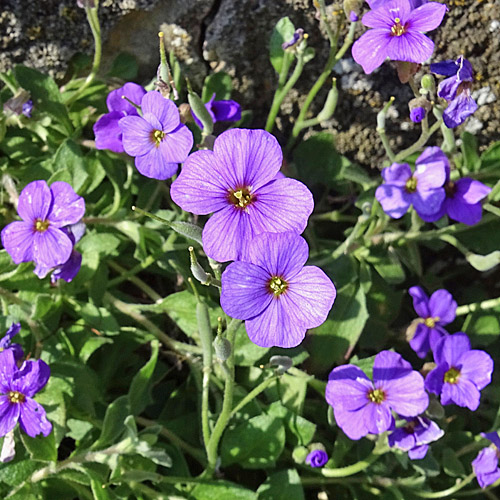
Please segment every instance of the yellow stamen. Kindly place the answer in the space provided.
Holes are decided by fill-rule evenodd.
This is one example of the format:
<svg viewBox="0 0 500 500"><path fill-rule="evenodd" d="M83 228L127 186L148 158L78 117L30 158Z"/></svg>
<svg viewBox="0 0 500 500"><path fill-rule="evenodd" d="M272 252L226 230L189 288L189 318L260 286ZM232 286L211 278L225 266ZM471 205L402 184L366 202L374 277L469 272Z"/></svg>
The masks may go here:
<svg viewBox="0 0 500 500"><path fill-rule="evenodd" d="M9 391L7 395L8 399L9 399L10 403L23 403L25 400L25 396L21 393L17 391Z"/></svg>
<svg viewBox="0 0 500 500"><path fill-rule="evenodd" d="M248 188L241 188L237 190L230 191L229 198L230 202L234 204L237 208L245 208L253 201L253 197Z"/></svg>
<svg viewBox="0 0 500 500"><path fill-rule="evenodd" d="M376 404L380 404L386 399L386 395L384 391L381 389L375 389L368 392L368 399L372 402Z"/></svg>
<svg viewBox="0 0 500 500"><path fill-rule="evenodd" d="M34 226L35 231L44 233L48 229L50 224L49 221L45 220L41 220L40 218L37 218L35 222L35 228Z"/></svg>
<svg viewBox="0 0 500 500"><path fill-rule="evenodd" d="M444 375L444 382L447 383L453 384L457 384L459 379L460 373L460 371L455 368L451 367Z"/></svg>
<svg viewBox="0 0 500 500"><path fill-rule="evenodd" d="M153 141L155 142L155 146L158 147L165 136L166 135L165 132L164 132L160 130L154 130L152 134Z"/></svg>
<svg viewBox="0 0 500 500"><path fill-rule="evenodd" d="M277 297L284 293L287 290L288 286L287 282L280 277L276 276L274 276L269 282L269 288L272 293Z"/></svg>

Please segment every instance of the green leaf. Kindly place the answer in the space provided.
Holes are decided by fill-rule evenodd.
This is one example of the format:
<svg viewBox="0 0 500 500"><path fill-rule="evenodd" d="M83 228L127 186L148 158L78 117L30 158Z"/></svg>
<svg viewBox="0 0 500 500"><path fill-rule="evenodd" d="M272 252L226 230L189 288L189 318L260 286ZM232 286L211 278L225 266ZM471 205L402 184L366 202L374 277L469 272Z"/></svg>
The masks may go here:
<svg viewBox="0 0 500 500"><path fill-rule="evenodd" d="M77 193L82 194L81 189L87 180L89 176L85 168L85 163L83 158L83 154L80 147L71 139L66 139L57 150L53 160L53 169L55 173L52 175L48 182L50 184L56 181L64 181L71 185Z"/></svg>
<svg viewBox="0 0 500 500"><path fill-rule="evenodd" d="M145 408L153 401L151 395L151 379L157 363L159 348L159 342L155 340L151 342L152 353L149 360L139 371L132 380L128 395L129 397L131 411L133 415L140 415Z"/></svg>
<svg viewBox="0 0 500 500"><path fill-rule="evenodd" d="M492 269L500 263L500 251L497 250L486 255L480 255L472 253L472 252L465 255L467 260L473 267L479 271L483 272Z"/></svg>
<svg viewBox="0 0 500 500"><path fill-rule="evenodd" d="M0 481L10 486L17 486L29 478L32 473L43 466L43 464L35 462L31 460L20 460L22 461L3 464L0 468Z"/></svg>
<svg viewBox="0 0 500 500"><path fill-rule="evenodd" d="M213 129L213 120L204 103L200 97L194 92L188 92L188 101L191 108L194 113L203 124L203 130L204 134L208 135L212 133Z"/></svg>
<svg viewBox="0 0 500 500"><path fill-rule="evenodd" d="M285 52L282 47L282 44L291 40L295 32L295 27L288 17L280 19L273 30L270 41L270 61L275 70L279 74L281 71Z"/></svg>
<svg viewBox="0 0 500 500"><path fill-rule="evenodd" d="M307 390L307 377L296 377L286 373L281 376L276 384L272 384L266 391L267 394L273 395L276 399L281 401L284 406L290 410L298 414L302 413L303 406Z"/></svg>
<svg viewBox="0 0 500 500"><path fill-rule="evenodd" d="M106 485L103 484L101 480L95 479L91 479L90 485L94 500L111 500L116 496L111 496L111 492L107 489Z"/></svg>
<svg viewBox="0 0 500 500"><path fill-rule="evenodd" d="M235 364L239 366L252 366L266 354L269 352L269 348L264 348L256 345L250 340L243 323L236 332L234 349L235 353Z"/></svg>
<svg viewBox="0 0 500 500"><path fill-rule="evenodd" d="M132 81L137 77L138 71L138 65L136 59L133 55L123 52L118 54L114 60L110 69L108 73L107 72L107 77L112 77L117 78L121 80L128 81Z"/></svg>
<svg viewBox="0 0 500 500"><path fill-rule="evenodd" d="M457 458L456 453L453 449L449 448L444 448L441 462L443 465L443 469L446 474L452 477L464 477L466 474L464 467L460 460Z"/></svg>
<svg viewBox="0 0 500 500"><path fill-rule="evenodd" d="M401 284L405 279L405 273L400 261L394 250L390 249L377 248L373 248L367 258L367 262L371 264L384 280L391 284Z"/></svg>
<svg viewBox="0 0 500 500"><path fill-rule="evenodd" d="M219 480L211 484L199 484L190 491L190 497L194 500L257 500L257 494L252 491L234 483L227 481Z"/></svg>
<svg viewBox="0 0 500 500"><path fill-rule="evenodd" d="M142 440L138 440L137 444L133 447L133 452L138 454L150 460L156 464L165 467L172 467L172 460L165 450L158 448L154 448L150 446L147 442Z"/></svg>
<svg viewBox="0 0 500 500"><path fill-rule="evenodd" d="M313 372L318 373L330 370L333 364L346 362L344 356L355 346L362 332L369 315L367 310L365 293L359 284L348 284L339 290L334 304L327 320L320 326L309 330L306 347L312 357L307 362Z"/></svg>
<svg viewBox="0 0 500 500"><path fill-rule="evenodd" d="M63 125L68 135L72 133L73 129L66 107L62 102L60 91L56 83L51 77L36 70L21 65L17 65L14 70L15 76L20 86L29 91L34 104L35 109L45 112L55 120Z"/></svg>
<svg viewBox="0 0 500 500"><path fill-rule="evenodd" d="M124 431L124 422L127 416L131 414L130 405L128 396L120 396L107 407L100 436L98 440L92 446L93 449L102 448L114 442Z"/></svg>
<svg viewBox="0 0 500 500"><path fill-rule="evenodd" d="M462 140L461 148L463 156L464 164L465 168L469 171L476 171L480 168L481 162L478 153L478 143L476 137L468 132L463 132L461 136L461 142Z"/></svg>
<svg viewBox="0 0 500 500"><path fill-rule="evenodd" d="M57 461L57 451L54 433L52 432L46 437L39 435L33 438L21 432L21 440L29 453L32 460L51 461Z"/></svg>
<svg viewBox="0 0 500 500"><path fill-rule="evenodd" d="M206 77L204 83L202 95L202 101L205 103L209 101L215 92L215 100L226 100L230 99L232 87L232 80L229 74L222 72L213 73Z"/></svg>
<svg viewBox="0 0 500 500"><path fill-rule="evenodd" d="M499 141L492 144L481 156L481 169L499 168L500 160L500 141Z"/></svg>
<svg viewBox="0 0 500 500"><path fill-rule="evenodd" d="M341 170L342 163L340 157L335 148L334 137L332 133L328 132L320 132L301 142L294 152L294 158L300 177L307 180L308 184L325 184L329 186L333 186Z"/></svg>
<svg viewBox="0 0 500 500"><path fill-rule="evenodd" d="M78 311L82 318L89 327L107 335L116 335L120 332L120 327L114 316L109 311L109 310L103 307L97 307L89 302L83 305Z"/></svg>
<svg viewBox="0 0 500 500"><path fill-rule="evenodd" d="M281 419L270 415L259 415L225 432L221 446L221 458L223 467L236 463L245 468L261 468L273 466L281 454L283 450L285 442L285 431L283 423Z"/></svg>
<svg viewBox="0 0 500 500"><path fill-rule="evenodd" d="M120 239L114 235L109 233L97 233L88 233L83 236L78 245L80 252L84 255L85 253L94 252L104 255L110 255L114 253L120 244Z"/></svg>
<svg viewBox="0 0 500 500"><path fill-rule="evenodd" d="M480 345L488 345L496 341L500 333L500 306L494 309L486 311L478 311L468 315L461 330L462 331L468 334L471 339L476 339ZM474 340L471 341L474 345Z"/></svg>
<svg viewBox="0 0 500 500"><path fill-rule="evenodd" d="M303 489L298 472L294 468L282 471L276 472L270 475L263 484L261 484L257 490L258 500L304 500L305 498Z"/></svg>

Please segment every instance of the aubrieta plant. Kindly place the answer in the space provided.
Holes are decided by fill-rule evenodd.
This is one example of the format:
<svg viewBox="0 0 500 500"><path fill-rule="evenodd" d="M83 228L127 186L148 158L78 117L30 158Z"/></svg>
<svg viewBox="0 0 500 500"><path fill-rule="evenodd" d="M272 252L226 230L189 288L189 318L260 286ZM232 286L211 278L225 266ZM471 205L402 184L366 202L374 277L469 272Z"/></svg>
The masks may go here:
<svg viewBox="0 0 500 500"><path fill-rule="evenodd" d="M302 18L317 24L296 26L288 16L279 20L270 36L268 69L273 69L275 90L265 111L266 95L250 102L239 84L233 93L234 75L219 70L201 77L166 50L168 34L159 32L159 63L144 81L138 78L138 65L129 54L118 54L106 72L101 68L102 42L98 0L75 0L75 20L85 13L94 41L93 59L76 58L62 82L21 64L1 74L0 159L1 230L0 271L0 390L0 497L16 500L240 499L247 500L472 498L496 500L499 483L500 382L494 362L500 357L500 296L497 274L500 257L500 145L469 133L470 116L481 113L480 60L475 53L454 54L433 40L460 2L413 0L315 0ZM336 109L340 99L345 113L354 94L342 75L347 67L367 74L366 83L392 75L391 87L402 86L379 110L374 124L379 155L362 166L338 151ZM388 121L405 121L405 137L389 137ZM327 37L328 53L316 50ZM370 107L380 101L369 94ZM374 137L362 129L358 137Z"/></svg>

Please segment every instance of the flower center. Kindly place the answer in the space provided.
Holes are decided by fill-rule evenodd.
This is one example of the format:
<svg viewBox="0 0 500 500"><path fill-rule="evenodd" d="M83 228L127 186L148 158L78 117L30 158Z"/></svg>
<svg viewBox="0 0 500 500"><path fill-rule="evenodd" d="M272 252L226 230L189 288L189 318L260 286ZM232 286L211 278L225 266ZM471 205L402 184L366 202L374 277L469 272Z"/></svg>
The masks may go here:
<svg viewBox="0 0 500 500"><path fill-rule="evenodd" d="M416 178L412 176L406 182L405 186L405 190L409 193L413 193L416 191L417 187L417 180Z"/></svg>
<svg viewBox="0 0 500 500"><path fill-rule="evenodd" d="M270 279L268 286L271 292L277 297L278 297L286 291L288 287L288 283L282 278L278 276L275 276Z"/></svg>
<svg viewBox="0 0 500 500"><path fill-rule="evenodd" d="M401 25L401 19L399 18L395 18L394 20L395 24L391 27L391 32L393 36L399 36L403 35L406 31L406 25L404 26Z"/></svg>
<svg viewBox="0 0 500 500"><path fill-rule="evenodd" d="M167 134L161 130L155 129L151 134L152 139L155 144L156 147L158 147L165 136Z"/></svg>
<svg viewBox="0 0 500 500"><path fill-rule="evenodd" d="M405 432L408 434L412 434L415 432L416 422L414 421L410 421L404 428Z"/></svg>
<svg viewBox="0 0 500 500"><path fill-rule="evenodd" d="M230 192L229 197L230 202L239 208L245 208L252 202L254 198L249 189L245 187L246 188L241 188Z"/></svg>
<svg viewBox="0 0 500 500"><path fill-rule="evenodd" d="M50 224L49 221L40 219L41 218L37 218L34 226L35 231L43 233L44 232L48 229Z"/></svg>
<svg viewBox="0 0 500 500"><path fill-rule="evenodd" d="M424 321L425 326L426 326L429 328L434 328L437 322L439 322L440 318L438 317L427 317Z"/></svg>
<svg viewBox="0 0 500 500"><path fill-rule="evenodd" d="M23 403L25 400L25 396L21 393L17 391L9 391L7 395L8 399L9 399L10 403Z"/></svg>
<svg viewBox="0 0 500 500"><path fill-rule="evenodd" d="M368 392L368 399L372 402L376 404L380 404L386 399L386 395L384 391L381 389L375 389Z"/></svg>
<svg viewBox="0 0 500 500"><path fill-rule="evenodd" d="M454 182L450 181L448 181L444 186L445 192L447 197L449 198L453 198L456 192L456 186Z"/></svg>
<svg viewBox="0 0 500 500"><path fill-rule="evenodd" d="M444 375L444 381L445 383L456 384L458 383L460 372L459 370L453 367L452 366Z"/></svg>

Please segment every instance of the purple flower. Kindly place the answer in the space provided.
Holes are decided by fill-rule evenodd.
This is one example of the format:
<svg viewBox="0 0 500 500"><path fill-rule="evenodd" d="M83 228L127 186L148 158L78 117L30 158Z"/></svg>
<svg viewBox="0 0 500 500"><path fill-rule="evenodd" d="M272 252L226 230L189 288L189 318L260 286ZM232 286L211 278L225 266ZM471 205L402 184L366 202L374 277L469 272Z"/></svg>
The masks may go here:
<svg viewBox="0 0 500 500"><path fill-rule="evenodd" d="M122 132L119 126L119 120L126 116L139 116L138 109L122 97L125 97L135 104L139 105L143 97L146 92L144 88L134 83L128 83L118 89L109 92L106 102L109 112L101 117L95 124L93 128L95 136L96 149L107 149L117 153L125 152L122 142Z"/></svg>
<svg viewBox="0 0 500 500"><path fill-rule="evenodd" d="M308 247L306 241L293 231L284 233L264 233L252 238L245 261L233 262L226 269L222 275L221 308L231 317L244 320L249 338L256 344L262 347L278 346L287 348L294 347L301 343L308 329L318 326L325 321L337 294L334 285L320 268L313 266L304 266L308 257Z"/></svg>
<svg viewBox="0 0 500 500"><path fill-rule="evenodd" d="M369 433L378 434L390 429L394 425L394 421L391 410L405 417L414 417L425 411L429 402L428 396L424 389L424 378L416 371L412 370L411 365L398 354L390 351L383 351L375 356L373 371L373 382L367 377L361 369L353 365L345 365L334 368L330 374L326 389L326 400L333 408L336 421L339 426L350 439L357 440Z"/></svg>
<svg viewBox="0 0 500 500"><path fill-rule="evenodd" d="M310 452L307 456L305 462L313 468L322 467L328 462L328 454L324 450L318 449Z"/></svg>
<svg viewBox="0 0 500 500"><path fill-rule="evenodd" d="M425 108L421 107L417 107L410 110L410 119L415 123L420 123L425 117L427 112L426 112Z"/></svg>
<svg viewBox="0 0 500 500"><path fill-rule="evenodd" d="M420 214L421 218L428 222L433 222L438 220L446 214L452 219L467 225L475 225L481 220L482 214L482 207L481 200L487 196L491 192L491 188L477 180L466 177L453 181L450 180L450 169L449 164L446 167L446 179L444 184L445 198L439 208L435 213L427 214Z"/></svg>
<svg viewBox="0 0 500 500"><path fill-rule="evenodd" d="M223 100L215 101L216 94L214 93L209 101L205 105L205 106L211 117L214 124L221 121L235 122L241 120L241 107L235 100ZM203 129L203 125L192 109L192 115L195 122L201 129Z"/></svg>
<svg viewBox="0 0 500 500"><path fill-rule="evenodd" d="M395 447L407 452L410 459L414 460L419 459L423 459L427 453L429 447L429 443L433 442L439 439L444 435L444 431L440 429L436 423L425 417L416 417L412 419L407 419L407 424L394 430L388 437L388 442L390 447Z"/></svg>
<svg viewBox="0 0 500 500"><path fill-rule="evenodd" d="M494 484L500 477L499 459L500 457L500 438L497 432L492 432L490 433L482 433L481 436L491 441L494 446L482 449L472 463L473 470L477 477L478 482L481 488L485 488L490 485Z"/></svg>
<svg viewBox="0 0 500 500"><path fill-rule="evenodd" d="M416 161L416 169L413 175L409 165L394 163L389 167L382 169L382 176L385 183L378 187L375 194L383 209L391 218L399 219L404 215L412 203L419 216L433 214L439 210L445 197L443 185L445 181L448 162L446 155L437 147L427 147Z"/></svg>
<svg viewBox="0 0 500 500"><path fill-rule="evenodd" d="M185 125L181 124L179 112L173 101L165 98L159 93L155 91L149 91L143 97L141 103L142 116L126 116L119 121L119 126L123 134L123 146L126 153L135 158L135 166L142 175L159 180L164 180L171 177L177 172L178 164L185 161L193 144L193 135Z"/></svg>
<svg viewBox="0 0 500 500"><path fill-rule="evenodd" d="M22 114L28 118L31 118L31 115L33 107L33 101L30 99L22 105Z"/></svg>
<svg viewBox="0 0 500 500"><path fill-rule="evenodd" d="M203 247L208 256L220 262L231 260L249 260L249 244L256 235L266 232L304 231L314 205L312 195L306 186L299 181L287 178L275 179L282 163L282 152L277 140L265 130L231 129L221 134L215 141L213 150L196 151L188 157L178 177L172 184L171 193L173 201L186 211L201 215L214 213L205 225L203 232Z"/></svg>
<svg viewBox="0 0 500 500"><path fill-rule="evenodd" d="M304 31L302 28L298 28L294 33L293 38L288 41L283 43L282 45L282 49L285 50L296 45L297 44L304 38Z"/></svg>
<svg viewBox="0 0 500 500"><path fill-rule="evenodd" d="M85 203L83 198L77 195L69 184L61 181L55 182L49 187L45 181L34 181L27 185L22 191L19 197L18 208L18 213L23 220L12 222L3 229L1 233L2 244L10 255L15 263L34 261L35 265L53 268L68 261L73 248L73 244L63 227L76 223L83 217L85 210Z"/></svg>
<svg viewBox="0 0 500 500"><path fill-rule="evenodd" d="M367 2L372 10L380 7L392 0L367 0ZM412 10L421 6L429 2L429 0L409 0L410 4L410 6Z"/></svg>
<svg viewBox="0 0 500 500"><path fill-rule="evenodd" d="M81 238L85 232L85 225L81 222L61 229L68 235L72 242L73 248L69 258L65 263L56 267L51 276L51 283L53 284L60 279L62 279L67 282L71 282L77 274L81 268L82 256L79 252L75 250L74 246ZM37 265L34 271L41 280L50 272L51 268L39 265Z"/></svg>
<svg viewBox="0 0 500 500"><path fill-rule="evenodd" d="M439 340L447 333L443 326L448 324L455 320L457 304L450 293L444 289L436 290L429 299L422 288L418 286L414 286L409 289L409 293L413 298L414 309L420 317L413 337L410 341L410 345L420 358L424 358L430 349L434 350Z"/></svg>
<svg viewBox="0 0 500 500"><path fill-rule="evenodd" d="M422 33L435 29L439 26L447 9L446 5L435 2L430 2L412 10L409 0L394 0L383 3L363 16L362 21L364 25L373 29L366 32L353 44L352 53L354 60L362 66L364 71L368 74L381 65L387 57L393 60L421 63L430 58L434 50L434 43Z"/></svg>
<svg viewBox="0 0 500 500"><path fill-rule="evenodd" d="M454 403L462 407L466 407L473 411L478 408L480 399L480 391L491 382L491 377L494 365L492 358L486 352L479 350L471 350L470 341L465 333L461 332L443 337L437 344L433 352L435 361L437 366L426 377L425 385L427 390L441 396L441 401L443 405Z"/></svg>
<svg viewBox="0 0 500 500"><path fill-rule="evenodd" d="M476 111L478 106L471 96L471 89L474 78L474 72L471 63L462 55L455 61L449 60L439 63L431 64L430 69L433 73L450 77L440 82L438 89L438 96L444 99L449 103L443 114L443 118L445 125L449 128L454 128L463 123L467 117L471 115Z"/></svg>
<svg viewBox="0 0 500 500"><path fill-rule="evenodd" d="M44 408L31 398L46 385L50 375L50 369L46 363L40 360L29 360L24 362L22 366L18 368L12 350L5 350L0 355L0 436L4 436L12 430L18 421L22 430L32 438L41 433L46 436L52 431L52 424L47 420Z"/></svg>
<svg viewBox="0 0 500 500"><path fill-rule="evenodd" d="M13 353L16 361L20 360L24 354L22 348L19 344L12 343L12 338L20 331L21 327L21 323L13 323L8 329L4 336L0 341L0 353L10 349Z"/></svg>

